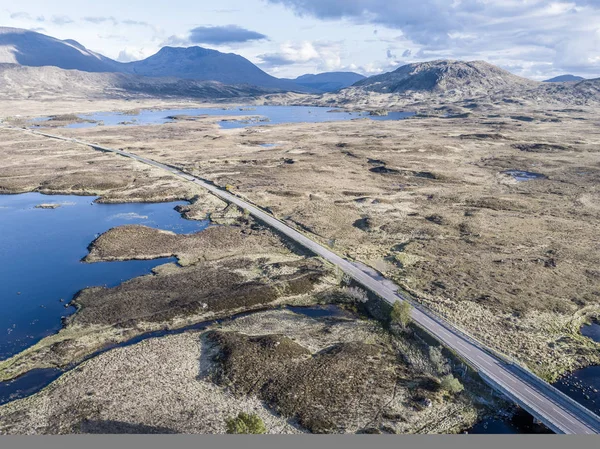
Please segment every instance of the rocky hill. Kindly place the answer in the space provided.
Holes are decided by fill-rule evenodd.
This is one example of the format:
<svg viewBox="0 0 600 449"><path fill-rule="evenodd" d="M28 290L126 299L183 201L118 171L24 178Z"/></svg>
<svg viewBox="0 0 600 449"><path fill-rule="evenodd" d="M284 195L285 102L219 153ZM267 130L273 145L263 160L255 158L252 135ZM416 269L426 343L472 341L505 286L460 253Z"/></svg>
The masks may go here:
<svg viewBox="0 0 600 449"><path fill-rule="evenodd" d="M483 61L476 61L470 62L447 60L437 60L428 62L405 65L392 72L374 76L358 82L352 87L371 92L403 94L413 92L424 92L438 94L459 98L476 96L509 88L526 88L536 86L538 83L515 75L498 67Z"/></svg>
<svg viewBox="0 0 600 449"><path fill-rule="evenodd" d="M565 104L583 105L590 104L596 104L600 103L600 78L573 82L562 82L542 83L534 92L528 92L529 96Z"/></svg>
<svg viewBox="0 0 600 449"><path fill-rule="evenodd" d="M281 103L316 104L329 107L342 107L350 109L379 109L396 110L401 109L432 110L454 104L464 113L475 110L483 105L514 105L514 106L547 104L565 107L590 105L595 107L600 104L600 79L585 80L577 82L537 82L520 77L498 67L482 61L468 62L440 60L422 63L406 65L392 72L370 77L338 92L322 94L319 98L309 97L292 99L287 96L275 95L268 98L274 102L281 96Z"/></svg>

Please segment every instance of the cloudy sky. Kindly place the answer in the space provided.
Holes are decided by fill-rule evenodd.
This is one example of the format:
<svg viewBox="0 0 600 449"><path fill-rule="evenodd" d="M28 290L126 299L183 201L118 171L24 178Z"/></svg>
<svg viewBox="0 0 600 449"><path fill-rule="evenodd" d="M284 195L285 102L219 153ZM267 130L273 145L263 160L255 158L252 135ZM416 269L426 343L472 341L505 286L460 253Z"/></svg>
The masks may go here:
<svg viewBox="0 0 600 449"><path fill-rule="evenodd" d="M468 60L483 59L521 75L536 79L542 79L559 74L572 73L588 77L600 77L600 0L321 0L177 0L161 1L139 0L107 0L92 3L79 0L28 0L0 8L0 25L31 29L63 39L74 39L93 50L122 61L141 59L153 54L164 45L181 46L197 45L243 55L271 74L282 77L294 77L302 74L326 71L350 70L369 75L392 70L405 63L444 58Z"/></svg>

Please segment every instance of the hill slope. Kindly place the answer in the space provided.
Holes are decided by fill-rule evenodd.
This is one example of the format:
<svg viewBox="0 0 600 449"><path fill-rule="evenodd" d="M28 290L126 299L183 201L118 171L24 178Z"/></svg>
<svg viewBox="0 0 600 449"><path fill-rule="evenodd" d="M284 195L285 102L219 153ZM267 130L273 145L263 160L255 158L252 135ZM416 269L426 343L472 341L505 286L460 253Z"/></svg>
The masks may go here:
<svg viewBox="0 0 600 449"><path fill-rule="evenodd" d="M324 72L326 73L314 74L309 74L303 75L293 80L297 84L323 92L333 92L350 86L357 82L366 78L365 76L352 72Z"/></svg>
<svg viewBox="0 0 600 449"><path fill-rule="evenodd" d="M509 88L517 88L532 87L538 84L533 81L519 77L484 61L477 61L469 62L446 60L438 60L428 62L405 65L392 72L371 77L356 83L353 87L372 92L389 93L425 92L460 97L475 96Z"/></svg>
<svg viewBox="0 0 600 449"><path fill-rule="evenodd" d="M589 104L600 104L600 78L595 79L586 79L582 81L565 83L557 82L541 83L539 88L534 91L535 98L541 98L550 101L555 101L564 104L584 105Z"/></svg>
<svg viewBox="0 0 600 449"><path fill-rule="evenodd" d="M36 99L41 100L58 98L63 99L108 99L154 97L180 97L210 99L222 99L257 96L273 93L273 89L267 89L246 85L226 85L222 83L211 81L185 80L174 78L152 78L120 73L96 73L73 70L66 70L55 67L27 67L14 64L0 64L0 99L6 100L25 99Z"/></svg>
<svg viewBox="0 0 600 449"><path fill-rule="evenodd" d="M61 40L36 32L14 28L0 27L0 63L18 64L25 66L54 66L65 69L76 69L89 72L111 72L120 70L121 64L87 49L75 41L71 40Z"/></svg>

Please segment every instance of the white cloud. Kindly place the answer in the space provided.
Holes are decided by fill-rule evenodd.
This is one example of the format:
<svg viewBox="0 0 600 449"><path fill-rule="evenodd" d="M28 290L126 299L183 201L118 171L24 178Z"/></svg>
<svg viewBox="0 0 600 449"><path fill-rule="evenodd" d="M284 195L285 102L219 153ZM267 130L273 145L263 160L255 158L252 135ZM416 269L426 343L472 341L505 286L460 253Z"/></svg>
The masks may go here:
<svg viewBox="0 0 600 449"><path fill-rule="evenodd" d="M549 64L553 71L576 69L582 73L598 74L598 62L600 55L600 42L598 36L600 28L600 0L458 0L454 1L442 0L334 0L265 0L290 8L303 18L309 16L324 20L349 20L356 24L370 23L383 26L389 30L398 30L402 33L401 38L410 41L416 50L415 55L422 58L435 56L472 59L488 59L505 66L512 65L525 76L532 61L539 65ZM510 53L512 58L502 58L502 53Z"/></svg>
<svg viewBox="0 0 600 449"><path fill-rule="evenodd" d="M61 15L59 16L52 16L51 21L53 24L61 26L73 23L75 21L70 17L65 15Z"/></svg>
<svg viewBox="0 0 600 449"><path fill-rule="evenodd" d="M300 42L285 42L280 45L277 52L263 54L258 56L261 65L267 68L276 69L282 66L293 65L300 65L312 68L317 71L328 71L339 70L342 66L342 43L338 42L308 41Z"/></svg>
<svg viewBox="0 0 600 449"><path fill-rule="evenodd" d="M127 47L119 52L117 60L121 62L128 62L135 61L147 58L148 57L155 52L149 52L142 48L142 49L137 48L133 47Z"/></svg>
<svg viewBox="0 0 600 449"><path fill-rule="evenodd" d="M167 8L156 2L109 0L93 2L29 0L11 6L11 10L0 8L0 22L7 26L43 30L46 34L62 39L73 39L110 57L130 59L153 54L164 45L191 45L189 30L208 24L219 27L229 24L266 34L270 38L239 43L198 43L223 51L237 53L259 64L266 70L290 77L307 72L350 69L368 74L394 69L399 64L441 58L470 60L483 59L521 75L543 79L566 72L589 77L600 77L600 0L233 0L224 0L216 7L197 0L176 0L177 7Z"/></svg>

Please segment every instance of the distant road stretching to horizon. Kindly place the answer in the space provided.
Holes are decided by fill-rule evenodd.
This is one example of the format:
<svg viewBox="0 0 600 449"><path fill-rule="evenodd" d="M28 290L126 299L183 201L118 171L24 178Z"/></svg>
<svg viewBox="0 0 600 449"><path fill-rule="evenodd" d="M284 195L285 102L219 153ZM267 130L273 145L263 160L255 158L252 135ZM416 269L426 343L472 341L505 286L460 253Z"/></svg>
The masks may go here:
<svg viewBox="0 0 600 449"><path fill-rule="evenodd" d="M474 368L488 384L526 410L556 433L573 434L600 434L600 417L527 370L495 353L493 350L478 342L426 308L405 298L398 293L391 282L383 278L373 271L356 263L343 258L329 249L311 239L254 205L223 189L171 166L131 153L69 138L20 128L10 127L43 136L84 145L100 151L115 153L161 169L202 187L222 199L248 211L252 216L331 263L338 267L360 284L390 304L407 300L413 304L412 315L414 322L433 336L442 344L451 349Z"/></svg>

